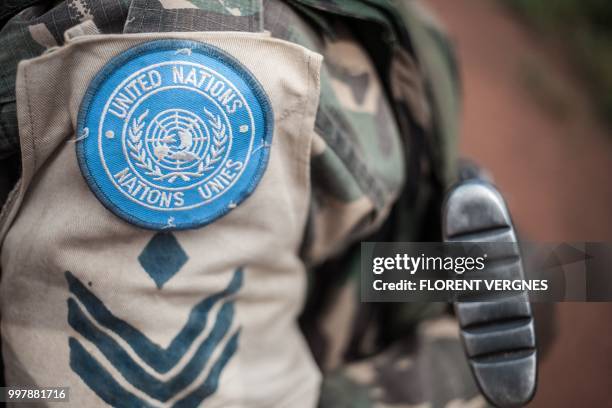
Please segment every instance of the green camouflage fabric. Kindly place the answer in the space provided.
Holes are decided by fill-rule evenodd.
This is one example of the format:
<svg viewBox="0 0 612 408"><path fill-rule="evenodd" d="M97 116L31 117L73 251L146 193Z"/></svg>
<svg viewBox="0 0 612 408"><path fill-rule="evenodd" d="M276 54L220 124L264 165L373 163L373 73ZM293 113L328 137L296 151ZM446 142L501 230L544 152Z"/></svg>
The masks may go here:
<svg viewBox="0 0 612 408"><path fill-rule="evenodd" d="M445 304L365 304L359 298L359 241L439 241L439 211L444 190L454 180L459 91L456 66L450 46L439 25L415 1L369 0L354 1L328 0L84 0L40 1L3 2L0 12L0 203L19 176L19 147L15 105L15 78L18 61L36 56L63 43L65 30L91 19L101 33L126 33L172 31L269 31L275 37L299 44L324 55L320 101L316 119L311 161L312 194L309 222L303 241L302 256L309 269L310 288L300 324L324 376L320 407L478 407L486 405L474 385L459 343L456 322L440 317L448 310Z"/></svg>
<svg viewBox="0 0 612 408"><path fill-rule="evenodd" d="M410 339L394 342L383 351L370 358L347 363L340 369L329 372L325 378L319 407L350 408L372 407L389 408L411 408L444 407L480 408L488 406L486 400L478 394L470 381L471 374L463 356L461 345L457 342L458 330L456 321L447 317L442 317L422 323Z"/></svg>

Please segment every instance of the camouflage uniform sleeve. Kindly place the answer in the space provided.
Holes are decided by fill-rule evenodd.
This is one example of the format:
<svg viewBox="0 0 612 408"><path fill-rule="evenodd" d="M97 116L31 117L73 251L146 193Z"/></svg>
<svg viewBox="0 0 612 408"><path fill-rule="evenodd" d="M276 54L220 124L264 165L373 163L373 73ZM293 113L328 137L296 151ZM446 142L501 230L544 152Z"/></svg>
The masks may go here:
<svg viewBox="0 0 612 408"><path fill-rule="evenodd" d="M306 35L309 29L294 22L287 38L316 49L324 55L321 96L315 138L312 156L313 193L310 229L305 238L305 258L312 262L310 291L301 323L312 350L324 373L320 407L364 406L485 406L484 402L473 382L459 342L456 321L444 315L446 304L363 304L359 297L359 245L352 244L360 240L393 241L417 241L440 240L439 211L443 192L455 179L455 159L460 95L456 66L451 47L438 25L410 2L402 2L400 7L381 1L341 3L333 2L299 1L296 8L306 19L315 10L320 11L310 24L320 27L316 35ZM366 104L357 104L358 94L369 95L377 91L382 95L375 107L365 111ZM356 43L367 58L360 72L358 60L348 49ZM366 202L370 206L360 212L358 202ZM352 62L352 71L342 64L342 60ZM401 155L385 154L385 147ZM363 87L363 76L371 80ZM347 37L346 31L361 34ZM391 22L383 15L395 15Z"/></svg>
<svg viewBox="0 0 612 408"><path fill-rule="evenodd" d="M439 315L445 306L412 304L373 306L359 302L358 281L359 239L386 240L426 240L428 231L436 230L437 204L443 190L453 179L457 112L456 70L448 45L435 26L408 2L375 0L349 2L305 0L287 2L264 0L264 21L240 18L256 12L251 1L230 0L220 3L201 0L108 0L65 0L52 7L40 5L46 2L24 2L18 15L8 21L0 33L0 159L19 151L15 113L14 80L18 61L40 55L47 48L63 44L64 30L91 18L102 33L161 31L198 31L203 22L220 30L248 31L261 24L275 36L306 46L326 56L321 76L321 100L315 126L311 162L312 193L310 222L304 238L303 258L310 266L312 283L301 324L325 376L321 406L370 406L376 403L413 404L458 396L469 401L475 394L457 354L456 339L444 320L437 326L418 326L423 319ZM442 370L447 371L446 378L466 378L466 384L440 380Z"/></svg>

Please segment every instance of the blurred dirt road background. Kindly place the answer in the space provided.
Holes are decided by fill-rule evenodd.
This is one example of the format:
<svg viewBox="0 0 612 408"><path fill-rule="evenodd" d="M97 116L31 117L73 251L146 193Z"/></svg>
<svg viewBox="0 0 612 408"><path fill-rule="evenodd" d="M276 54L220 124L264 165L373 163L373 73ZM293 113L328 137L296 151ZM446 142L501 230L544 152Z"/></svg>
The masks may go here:
<svg viewBox="0 0 612 408"><path fill-rule="evenodd" d="M498 2L489 0L426 0L427 4L436 12L454 39L460 61L463 82L464 104L461 148L463 155L472 158L489 169L507 200L523 239L557 242L562 241L612 241L612 131L598 116L584 84L573 71L561 44L545 38L528 27ZM530 407L597 407L612 406L609 388L612 384L612 303L564 303L556 305L557 335L552 346L540 365L538 392Z"/></svg>

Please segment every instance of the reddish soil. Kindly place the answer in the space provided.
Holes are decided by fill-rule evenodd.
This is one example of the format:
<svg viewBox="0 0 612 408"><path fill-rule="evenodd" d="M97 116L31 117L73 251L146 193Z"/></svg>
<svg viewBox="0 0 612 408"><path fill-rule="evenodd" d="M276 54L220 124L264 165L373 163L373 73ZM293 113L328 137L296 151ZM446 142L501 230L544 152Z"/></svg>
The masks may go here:
<svg viewBox="0 0 612 408"><path fill-rule="evenodd" d="M571 70L561 47L528 28L498 3L488 0L426 0L428 4L435 10L455 40L461 64L464 93L464 108L461 149L465 156L472 158L490 170L503 193L524 238L545 241L612 241L612 133L598 117L583 84ZM552 346L540 365L538 392L531 407L600 407L612 405L609 388L612 383L612 303L564 303L556 305L557 335Z"/></svg>

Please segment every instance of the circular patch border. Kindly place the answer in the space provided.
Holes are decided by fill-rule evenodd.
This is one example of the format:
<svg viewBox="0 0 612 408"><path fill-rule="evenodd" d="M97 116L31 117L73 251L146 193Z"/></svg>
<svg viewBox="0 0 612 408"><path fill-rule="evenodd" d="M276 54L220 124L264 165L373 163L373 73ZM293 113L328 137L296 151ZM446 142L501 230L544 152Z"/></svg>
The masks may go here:
<svg viewBox="0 0 612 408"><path fill-rule="evenodd" d="M143 55L158 51L191 50L191 53L200 53L207 57L219 60L245 83L258 103L261 111L262 131L253 131L252 147L248 154L250 159L255 151L260 150L257 164L249 160L238 177L236 183L248 168L256 166L254 171L240 188L225 205L213 211L206 211L206 203L194 208L183 210L155 210L144 205L140 205L145 215L152 212L151 216L168 215L168 221L164 223L156 221L144 220L120 207L120 203L113 201L99 184L98 178L93 175L88 162L85 144L90 135L83 138L77 137L76 147L77 159L82 174L89 188L105 207L120 218L130 223L149 230L182 230L199 228L209 224L229 213L251 195L261 180L268 165L274 126L274 117L271 103L261 84L255 77L241 62L218 47L197 41L180 39L162 39L145 42L134 46L113 57L95 76L88 86L79 108L77 124L77 136L83 135L94 100L99 90L115 71L131 61ZM187 212L190 220L175 224L168 222L176 212ZM117 187L115 181L106 172L102 175L121 193L125 193ZM236 187L233 183L227 190L222 192L220 197ZM177 58L177 60L189 63L202 63L200 62ZM96 141L103 137L96 128ZM245 99L244 90L239 91ZM237 85L227 80L233 87ZM130 75L138 71L136 68ZM261 147L257 144L261 140ZM100 149L96 151L100 156ZM98 123L103 123L100 118Z"/></svg>

